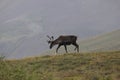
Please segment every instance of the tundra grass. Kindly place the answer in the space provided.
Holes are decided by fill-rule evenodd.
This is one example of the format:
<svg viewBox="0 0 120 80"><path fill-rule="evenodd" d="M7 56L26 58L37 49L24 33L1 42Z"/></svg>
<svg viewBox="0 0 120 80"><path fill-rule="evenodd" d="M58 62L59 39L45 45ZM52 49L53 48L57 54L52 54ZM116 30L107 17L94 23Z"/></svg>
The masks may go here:
<svg viewBox="0 0 120 80"><path fill-rule="evenodd" d="M53 56L48 55L39 57L28 58L19 60L0 60L0 80L120 80L120 51L115 51L117 52L113 52L91 53L84 53L86 54L80 53L73 53L58 55L51 55Z"/></svg>

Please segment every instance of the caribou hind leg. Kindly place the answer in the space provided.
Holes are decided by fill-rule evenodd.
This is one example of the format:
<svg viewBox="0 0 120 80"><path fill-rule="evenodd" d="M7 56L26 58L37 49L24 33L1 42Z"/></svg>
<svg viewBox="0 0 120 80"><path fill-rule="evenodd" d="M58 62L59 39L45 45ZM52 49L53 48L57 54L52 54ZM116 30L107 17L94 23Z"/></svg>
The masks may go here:
<svg viewBox="0 0 120 80"><path fill-rule="evenodd" d="M77 43L73 43L73 44L75 47L74 51L75 50L77 49L77 52L79 52L79 45Z"/></svg>
<svg viewBox="0 0 120 80"><path fill-rule="evenodd" d="M77 48L75 46L74 52Z"/></svg>

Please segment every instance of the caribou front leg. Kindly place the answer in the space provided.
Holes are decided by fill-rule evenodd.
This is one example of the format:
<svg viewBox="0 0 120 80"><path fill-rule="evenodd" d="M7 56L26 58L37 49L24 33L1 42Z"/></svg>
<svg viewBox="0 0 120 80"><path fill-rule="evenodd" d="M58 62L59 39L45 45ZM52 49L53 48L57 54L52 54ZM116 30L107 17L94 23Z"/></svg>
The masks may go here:
<svg viewBox="0 0 120 80"><path fill-rule="evenodd" d="M58 53L58 49L59 49L61 45L59 44L56 50L56 53Z"/></svg>
<svg viewBox="0 0 120 80"><path fill-rule="evenodd" d="M67 48L67 47L68 46L64 45L66 53L68 53Z"/></svg>

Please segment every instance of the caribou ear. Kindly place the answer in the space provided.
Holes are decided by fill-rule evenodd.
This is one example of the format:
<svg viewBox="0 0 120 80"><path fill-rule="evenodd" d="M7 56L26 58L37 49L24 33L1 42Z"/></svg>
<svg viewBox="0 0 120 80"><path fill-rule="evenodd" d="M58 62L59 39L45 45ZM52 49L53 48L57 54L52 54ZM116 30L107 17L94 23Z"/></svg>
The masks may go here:
<svg viewBox="0 0 120 80"><path fill-rule="evenodd" d="M54 39L53 35L52 37L51 37L53 41Z"/></svg>
<svg viewBox="0 0 120 80"><path fill-rule="evenodd" d="M51 42L51 41L47 41L49 45Z"/></svg>

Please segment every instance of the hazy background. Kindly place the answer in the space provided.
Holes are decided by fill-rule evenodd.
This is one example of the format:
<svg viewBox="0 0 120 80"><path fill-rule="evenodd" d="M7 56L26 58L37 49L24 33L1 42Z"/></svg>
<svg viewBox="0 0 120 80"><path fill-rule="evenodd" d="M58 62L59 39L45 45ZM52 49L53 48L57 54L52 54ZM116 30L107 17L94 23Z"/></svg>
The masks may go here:
<svg viewBox="0 0 120 80"><path fill-rule="evenodd" d="M82 39L93 36L103 33L112 31L113 30L120 29L120 4L120 0L0 0L0 54L5 56L9 58L20 58L28 56L38 55L43 52L49 49L48 45L45 40L47 40L46 35L52 35L56 37L60 35L67 34L72 34L76 35Z"/></svg>

